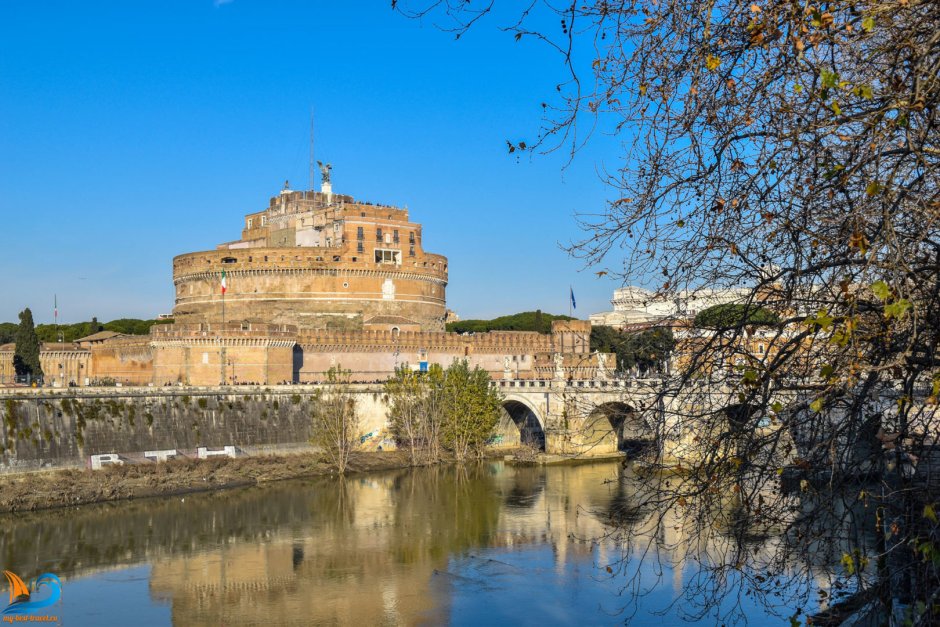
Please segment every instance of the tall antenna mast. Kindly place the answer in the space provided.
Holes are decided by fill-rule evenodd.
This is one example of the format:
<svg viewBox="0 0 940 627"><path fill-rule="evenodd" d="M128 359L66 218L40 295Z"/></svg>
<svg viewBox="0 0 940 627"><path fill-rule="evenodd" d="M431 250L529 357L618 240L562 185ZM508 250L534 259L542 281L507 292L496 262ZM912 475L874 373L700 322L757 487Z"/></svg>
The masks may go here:
<svg viewBox="0 0 940 627"><path fill-rule="evenodd" d="M310 128L309 173L309 185L308 189L311 191L315 190L314 183L314 167L315 163L314 158L314 108L311 106L310 123Z"/></svg>

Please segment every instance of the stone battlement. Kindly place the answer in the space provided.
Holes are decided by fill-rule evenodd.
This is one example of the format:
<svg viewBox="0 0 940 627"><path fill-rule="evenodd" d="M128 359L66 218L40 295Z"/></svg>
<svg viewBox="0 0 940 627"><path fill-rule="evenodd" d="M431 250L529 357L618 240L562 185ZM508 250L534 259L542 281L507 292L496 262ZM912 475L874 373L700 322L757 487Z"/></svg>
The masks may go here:
<svg viewBox="0 0 940 627"><path fill-rule="evenodd" d="M376 331L365 330L361 331L318 331L304 332L298 336L298 342L305 350L334 352L338 351L361 350L378 352L399 350L406 348L452 352L465 354L490 352L498 354L548 352L552 350L552 336L531 332L499 331L469 335L443 332Z"/></svg>

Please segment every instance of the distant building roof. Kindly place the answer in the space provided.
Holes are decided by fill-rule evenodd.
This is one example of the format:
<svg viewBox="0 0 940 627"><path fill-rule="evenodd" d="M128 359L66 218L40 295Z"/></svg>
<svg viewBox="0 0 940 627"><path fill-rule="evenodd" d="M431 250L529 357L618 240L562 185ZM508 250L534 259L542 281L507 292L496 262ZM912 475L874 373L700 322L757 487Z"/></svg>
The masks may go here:
<svg viewBox="0 0 940 627"><path fill-rule="evenodd" d="M417 325L418 323L412 320L399 316L389 315L378 315L380 316L375 316L365 321L364 324L368 325L373 324L400 324Z"/></svg>
<svg viewBox="0 0 940 627"><path fill-rule="evenodd" d="M41 351L79 351L84 350L77 343L71 342L43 342L41 345Z"/></svg>
<svg viewBox="0 0 940 627"><path fill-rule="evenodd" d="M107 330L104 330L82 338L75 340L76 343L84 343L88 342L90 343L103 341L117 337L127 335L125 334Z"/></svg>

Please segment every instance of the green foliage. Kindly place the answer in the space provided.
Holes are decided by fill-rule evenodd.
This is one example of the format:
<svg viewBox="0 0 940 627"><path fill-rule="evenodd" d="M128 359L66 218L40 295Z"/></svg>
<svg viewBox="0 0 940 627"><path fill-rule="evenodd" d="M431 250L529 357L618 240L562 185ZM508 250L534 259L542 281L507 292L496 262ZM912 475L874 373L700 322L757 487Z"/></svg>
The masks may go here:
<svg viewBox="0 0 940 627"><path fill-rule="evenodd" d="M145 335L149 334L151 327L160 324L172 323L172 320L145 320L137 319L123 318L108 322L103 325L103 330L113 331L115 332L133 335Z"/></svg>
<svg viewBox="0 0 940 627"><path fill-rule="evenodd" d="M500 317L489 320L464 320L446 324L446 331L462 333L479 333L497 330L528 331L536 331L540 333L547 334L551 332L551 323L555 320L573 320L570 316L547 314L539 310L532 312L524 312Z"/></svg>
<svg viewBox="0 0 940 627"><path fill-rule="evenodd" d="M458 460L463 460L469 457L482 457L486 442L491 437L498 422L501 404L501 397L497 389L491 386L489 374L478 366L471 370L465 360L455 362L444 371L443 387L441 391L441 419L440 436L443 446L452 451Z"/></svg>
<svg viewBox="0 0 940 627"><path fill-rule="evenodd" d="M89 322L81 322L69 324L41 324L36 326L36 334L42 342L57 342L61 336L63 342L71 342L104 330L131 335L148 335L151 327L155 325L172 323L174 320L147 320L123 318L100 324L95 317ZM0 344L10 340L4 340L6 331L12 323L0 323Z"/></svg>
<svg viewBox="0 0 940 627"><path fill-rule="evenodd" d="M0 323L0 345L15 342L15 335L18 325L14 323Z"/></svg>
<svg viewBox="0 0 940 627"><path fill-rule="evenodd" d="M779 318L775 313L757 305L749 304L726 303L707 308L698 313L694 320L694 325L700 328L723 329L736 329L745 326L769 326L779 324Z"/></svg>
<svg viewBox="0 0 940 627"><path fill-rule="evenodd" d="M32 379L40 379L44 376L40 363L40 343L35 330L32 314L28 307L19 314L20 324L16 331L14 340L16 344L14 356L14 367L18 375L30 375Z"/></svg>
<svg viewBox="0 0 940 627"><path fill-rule="evenodd" d="M675 341L671 329L666 327L659 327L631 333L623 332L607 326L597 326L592 328L590 344L590 350L617 354L617 369L624 370L638 367L646 371L666 360L671 352L675 347Z"/></svg>
<svg viewBox="0 0 940 627"><path fill-rule="evenodd" d="M385 391L389 399L391 431L399 445L409 451L414 465L426 462L432 463L439 460L439 452L442 447L452 451L458 460L482 456L487 441L492 435L500 416L501 396L491 385L488 373L477 366L472 371L466 361L456 361L445 370L433 363L427 372L416 372L405 366L398 368L393 376L386 382Z"/></svg>

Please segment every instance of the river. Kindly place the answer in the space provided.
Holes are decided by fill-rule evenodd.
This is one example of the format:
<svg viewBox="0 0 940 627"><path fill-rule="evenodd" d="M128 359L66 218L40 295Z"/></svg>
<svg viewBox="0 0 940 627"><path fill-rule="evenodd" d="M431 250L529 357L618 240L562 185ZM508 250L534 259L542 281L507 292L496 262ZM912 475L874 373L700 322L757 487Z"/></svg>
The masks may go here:
<svg viewBox="0 0 940 627"><path fill-rule="evenodd" d="M62 579L62 600L47 613L57 615L63 625L440 625L616 625L687 625L695 609L696 594L687 592L696 572L689 565L674 569L671 546L681 542L682 524L661 526L657 531L644 531L644 513L631 511L631 496L639 481L618 462L549 466L519 466L490 462L465 468L447 467L279 482L258 487L4 516L0 541L5 567L25 579L50 571ZM784 624L785 606L775 616L738 591L692 623L714 626L742 614L753 624Z"/></svg>

